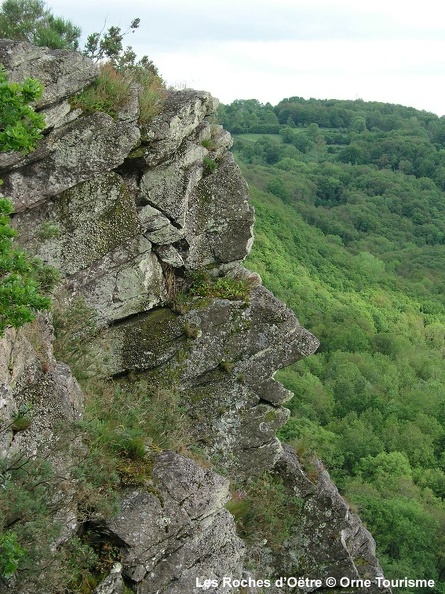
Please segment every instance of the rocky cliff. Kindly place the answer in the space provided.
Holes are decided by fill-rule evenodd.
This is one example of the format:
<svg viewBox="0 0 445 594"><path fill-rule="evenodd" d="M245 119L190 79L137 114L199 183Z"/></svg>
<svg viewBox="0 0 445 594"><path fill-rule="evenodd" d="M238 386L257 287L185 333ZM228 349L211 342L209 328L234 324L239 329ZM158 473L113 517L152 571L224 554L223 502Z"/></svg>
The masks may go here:
<svg viewBox="0 0 445 594"><path fill-rule="evenodd" d="M95 591L114 593L130 591L142 594L200 592L338 592L357 579L352 591L385 592L374 580L381 573L372 538L338 492L320 463L314 461L310 472L304 472L295 452L283 446L274 434L289 418L284 404L293 395L272 378L279 369L313 353L319 344L289 309L262 286L259 277L241 265L252 246L254 214L249 204L248 188L230 152L231 138L212 118L218 102L204 91L167 91L161 112L146 125L139 125L138 88L115 118L102 112L85 113L69 100L97 78L97 67L78 54L37 48L21 43L1 41L0 58L13 81L32 75L46 86L37 108L45 113L47 129L36 151L28 155L0 154L0 177L4 180L3 193L15 201L14 223L23 246L62 272L54 302L67 312L75 301L95 317L94 331L81 336L87 353L77 359L85 378L130 392L136 383L176 392L187 429L182 453L154 447L147 434L144 452L151 463L143 481L120 481L118 514L101 513L100 497L95 497L87 515L79 493L78 466L92 446L75 427L83 412L83 393L67 366L53 358L51 319L42 317L18 332L10 330L0 342L1 422L0 447L9 477L17 468L18 460L32 461L45 456L63 479L51 481L59 503L53 520L63 526L51 550L63 550L74 536L83 543L87 534L113 547L115 566ZM59 592L61 585L49 585L44 559L39 570L3 580L8 592ZM282 532L281 541L253 529L247 518L264 504L264 516L276 516L270 532ZM19 428L15 421L32 409L30 421ZM328 577L336 579L336 588L325 584ZM263 501L251 497L257 488Z"/></svg>

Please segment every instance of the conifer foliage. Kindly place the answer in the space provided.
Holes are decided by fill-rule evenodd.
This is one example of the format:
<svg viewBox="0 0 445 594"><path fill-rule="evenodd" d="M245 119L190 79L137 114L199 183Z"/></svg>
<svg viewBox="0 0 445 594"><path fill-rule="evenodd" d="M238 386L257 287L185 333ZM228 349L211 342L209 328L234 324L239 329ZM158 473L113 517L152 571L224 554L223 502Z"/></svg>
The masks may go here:
<svg viewBox="0 0 445 594"><path fill-rule="evenodd" d="M33 319L36 310L49 308L49 299L43 296L40 291L42 273L49 269L14 245L15 230L10 225L10 215L13 210L11 201L0 195L0 337L8 326L18 327ZM27 79L21 84L8 82L5 70L0 68L0 152L19 151L28 152L34 148L44 126L44 119L31 108L30 102L37 100L42 92L42 84L32 79Z"/></svg>
<svg viewBox="0 0 445 594"><path fill-rule="evenodd" d="M81 29L68 20L53 15L51 9L47 8L43 0L4 0L0 9L0 38L6 38L23 41L27 41L38 46L46 46L53 49L70 49L74 50L78 48Z"/></svg>

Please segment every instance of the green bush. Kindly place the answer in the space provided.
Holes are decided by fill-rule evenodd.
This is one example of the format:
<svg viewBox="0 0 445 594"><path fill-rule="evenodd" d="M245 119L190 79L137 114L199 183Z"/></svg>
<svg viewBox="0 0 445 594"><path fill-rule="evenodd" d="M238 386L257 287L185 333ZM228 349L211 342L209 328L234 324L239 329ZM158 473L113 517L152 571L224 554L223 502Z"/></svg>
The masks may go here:
<svg viewBox="0 0 445 594"><path fill-rule="evenodd" d="M0 196L0 337L8 326L19 327L33 319L37 310L49 308L50 300L40 293L52 288L57 276L49 267L45 267L39 260L30 257L22 250L14 245L15 230L11 227L9 215L13 212L13 204L7 199ZM5 70L0 66L0 152L21 151L28 152L34 148L44 126L44 117L36 114L29 104L40 97L43 87L38 81L27 79L21 84L8 82Z"/></svg>
<svg viewBox="0 0 445 594"><path fill-rule="evenodd" d="M99 76L93 84L71 100L71 108L80 108L86 113L92 113L101 110L116 119L119 112L128 102L138 86L139 90L139 103L140 107L139 124L145 125L158 113L165 97L165 87L161 78L152 72L141 67L118 69L111 61L101 66Z"/></svg>
<svg viewBox="0 0 445 594"><path fill-rule="evenodd" d="M148 71L141 71L138 76L137 79L141 86L141 90L139 92L139 103L140 107L139 124L143 126L148 124L154 116L159 113L166 96L166 91L165 86L162 80L159 76Z"/></svg>
<svg viewBox="0 0 445 594"><path fill-rule="evenodd" d="M50 478L46 466L37 468L30 460L20 457L12 459L3 459L0 463L1 488L0 493L1 573L2 577L9 578L14 574L19 566L23 569L33 557L33 549L30 536L38 533L42 518L48 519L48 508L46 499L48 492L45 482ZM45 551L47 539L41 537L40 548ZM43 495L43 489L47 491L44 499ZM40 481L44 483L39 485Z"/></svg>
<svg viewBox="0 0 445 594"><path fill-rule="evenodd" d="M215 140L213 138L210 138L202 140L201 145L205 148L209 150L214 150L216 146Z"/></svg>
<svg viewBox="0 0 445 594"><path fill-rule="evenodd" d="M123 32L120 27L112 26L104 33L94 33L88 36L87 42L83 54L101 64L99 77L93 85L71 100L72 107L79 108L88 113L96 111L103 111L115 118L138 88L139 98L139 125L146 125L159 111L165 96L165 86L154 64L145 56L136 62L136 55L130 46L124 50L122 42L125 35L139 27L140 19L134 19L127 31Z"/></svg>
<svg viewBox="0 0 445 594"><path fill-rule="evenodd" d="M91 532L87 531L79 537L74 535L66 539L64 527L56 520L59 510L75 506L79 523L86 525L94 518L108 518L118 513L118 489L120 482L115 468L114 459L106 456L93 447L86 451L85 445L75 439L79 434L74 426L59 435L61 439L56 447L61 449L58 454L53 447L50 455L63 456L69 448L72 455L71 465L64 469L64 478L57 474L50 461L20 455L0 461L0 591L7 591L9 580L14 577L14 591L28 591L30 583L38 592L63 592L67 594L90 593L109 571L118 551L110 552L109 544L103 534L96 542L91 540ZM69 485L69 481L75 481L75 492Z"/></svg>
<svg viewBox="0 0 445 594"><path fill-rule="evenodd" d="M21 404L18 411L14 417L10 426L13 431L23 431L30 427L32 420L33 408L31 405Z"/></svg>
<svg viewBox="0 0 445 594"><path fill-rule="evenodd" d="M83 53L95 62L107 61L114 66L126 66L135 62L136 55L130 46L124 50L122 45L123 39L128 33L133 32L139 27L140 19L136 18L131 23L128 29L123 32L120 27L112 26L105 32L96 32L88 35L86 44ZM145 56L142 60L148 60Z"/></svg>
<svg viewBox="0 0 445 594"><path fill-rule="evenodd" d="M7 531L0 534L0 576L7 579L11 578L16 571L22 558L25 556L26 552L19 544L16 533L12 531Z"/></svg>
<svg viewBox="0 0 445 594"><path fill-rule="evenodd" d="M12 212L12 203L8 200L0 198L0 331L0 337L9 325L17 328L34 319L37 310L48 309L50 305L50 299L42 295L40 291L50 289L57 276L47 267L43 266L41 262L29 256L22 250L14 245L13 240L16 233L10 226L8 215ZM42 282L45 275L46 279Z"/></svg>
<svg viewBox="0 0 445 594"><path fill-rule="evenodd" d="M204 157L203 162L203 170L204 176L208 176L216 170L218 165L217 162L213 159L209 157Z"/></svg>
<svg viewBox="0 0 445 594"><path fill-rule="evenodd" d="M36 80L28 78L22 83L8 82L7 74L4 68L0 64L0 152L21 151L28 152L34 148L37 140L41 138L41 131L44 127L44 116L35 112L29 104L39 99L43 91L43 86Z"/></svg>
<svg viewBox="0 0 445 594"><path fill-rule="evenodd" d="M80 108L86 113L92 113L98 111L104 112L115 118L120 109L127 103L131 95L131 91L130 80L115 69L112 64L106 64L101 67L99 76L93 84L71 100L71 107L75 109Z"/></svg>

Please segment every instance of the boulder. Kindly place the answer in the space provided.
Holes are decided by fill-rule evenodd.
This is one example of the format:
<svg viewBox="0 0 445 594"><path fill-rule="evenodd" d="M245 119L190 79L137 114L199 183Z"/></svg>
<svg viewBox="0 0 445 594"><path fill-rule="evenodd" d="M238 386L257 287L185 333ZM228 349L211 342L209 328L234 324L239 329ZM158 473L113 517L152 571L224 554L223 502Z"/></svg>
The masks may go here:
<svg viewBox="0 0 445 594"><path fill-rule="evenodd" d="M241 577L244 545L237 535L232 516L223 507L229 496L229 481L209 470L203 468L188 458L167 451L157 456L154 466L152 484L149 490L134 489L124 493L119 516L106 524L106 531L125 544L124 563L124 573L133 590L139 594L155 594L160 591L170 594L197 593L203 590L196 585L196 579L213 579L220 583L223 576ZM236 590L219 587L212 592L233 592Z"/></svg>

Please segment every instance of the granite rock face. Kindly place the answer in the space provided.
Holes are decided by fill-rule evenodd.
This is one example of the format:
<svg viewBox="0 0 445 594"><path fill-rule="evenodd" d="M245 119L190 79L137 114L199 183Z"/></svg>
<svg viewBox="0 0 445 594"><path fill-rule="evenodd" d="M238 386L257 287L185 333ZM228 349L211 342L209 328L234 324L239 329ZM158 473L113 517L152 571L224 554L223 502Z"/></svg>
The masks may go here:
<svg viewBox="0 0 445 594"><path fill-rule="evenodd" d="M139 140L140 132L134 123L116 121L105 113L95 113L88 116L77 119L60 128L52 131L42 142L37 150L24 158L11 170L2 172L5 193L13 197L17 212L38 204L84 181L90 180L96 175L110 171L123 163L125 157Z"/></svg>
<svg viewBox="0 0 445 594"><path fill-rule="evenodd" d="M275 435L290 413L283 405L293 395L273 379L275 371L315 352L319 341L300 325L294 313L262 286L259 277L241 265L252 245L254 216L246 184L229 150L232 138L211 119L218 103L209 93L190 90L168 92L161 112L147 125L139 126L137 93L114 119L103 113L84 114L78 109L71 109L68 100L95 79L96 67L79 55L1 41L0 57L14 81L32 73L47 86L38 107L47 117L47 132L35 152L26 156L0 155L0 175L5 182L2 192L12 198L16 209L13 221L24 247L61 271L62 292L67 300L80 296L97 317L98 331L90 343L98 378L108 381L121 377L142 376L157 383L177 386L190 422L192 437L233 481L241 485L268 472L280 477L289 494L304 499L304 511L280 556L257 544L244 546L236 534L233 518L223 507L230 495L228 480L180 455L165 451L155 457L151 483L144 488L126 489L121 493L121 513L113 521L96 521L97 527L119 544L123 560L97 588L97 593L118 594L126 586L141 594L197 592L196 578L215 580L208 592L258 592L254 589L221 588L222 576L245 577L248 563L258 578L309 573L320 578L335 575L374 577L380 570L371 536L343 501L325 471L319 470L316 482L308 478L294 453L283 447ZM0 344L0 376L4 416L12 419L22 401L31 399L36 409L36 432L29 428L20 436L8 430L0 435L3 456L16 447L39 451L55 438L55 417L76 418L82 414L82 394L67 368L52 359L49 324L37 331L44 355L26 339L27 329L9 333ZM190 291L190 278L204 272L211 282L244 282L250 289L247 297L229 293L206 297Z"/></svg>
<svg viewBox="0 0 445 594"><path fill-rule="evenodd" d="M121 546L123 566L116 564L109 576L94 590L99 594L123 594L125 583L141 594L196 592L196 577L218 579L225 575L241 576L245 549L243 542L237 535L233 518L223 506L229 498L229 480L183 456L167 451L155 456L151 482L147 487L122 492L120 514L106 524L98 520L94 530L105 533ZM82 418L83 394L67 366L56 361L52 354L52 327L48 320L41 315L35 322L17 331L10 329L0 341L0 460L33 460L35 456L44 457L57 469L63 479L58 496L59 502L56 520L64 525L61 541L77 534L82 526L82 513L77 509L74 494L76 482L70 472L77 466L71 451L58 447L61 429ZM14 580L5 585L0 579L0 593L23 594L23 585L15 587ZM19 428L16 423L25 405L30 424ZM26 593L41 594L43 585L26 583ZM86 445L77 442L76 452L85 453Z"/></svg>
<svg viewBox="0 0 445 594"><path fill-rule="evenodd" d="M28 77L36 78L44 85L44 91L36 107L40 109L62 103L80 91L97 78L98 69L92 62L81 54L60 50L50 50L46 48L33 46L28 43L5 40L0 40L0 61L9 74L9 80L16 82L21 82Z"/></svg>
<svg viewBox="0 0 445 594"><path fill-rule="evenodd" d="M59 423L67 421L81 419L83 411L83 395L77 382L66 365L55 360L52 351L52 327L47 318L40 316L32 323L17 331L11 328L7 330L4 337L0 339L0 405L2 429L0 433L0 459L21 452L31 456L38 451L41 453L48 449L57 437ZM16 429L13 420L22 416L29 418L30 425L23 431Z"/></svg>
<svg viewBox="0 0 445 594"><path fill-rule="evenodd" d="M375 545L371 535L339 493L319 459L313 459L311 463L311 480L303 469L294 450L285 445L283 455L274 470L283 480L290 494L300 497L304 500L303 513L286 545L286 551L281 558L281 570L287 575L294 575L297 568L303 564L307 575L333 577L339 584L342 577L346 577L359 583L363 580L371 580L372 586L364 588L354 588L354 590L369 594L388 593L389 589L376 587L375 577L383 575L375 554ZM316 590L324 593L333 592L332 588L324 588ZM300 592L312 592L312 587L301 588Z"/></svg>
<svg viewBox="0 0 445 594"><path fill-rule="evenodd" d="M150 491L133 490L123 494L121 512L117 518L107 523L107 530L121 541L127 549L124 559L124 573L137 594L155 594L160 591L172 594L199 592L196 583L197 577L202 583L206 578L220 582L225 575L241 577L245 546L236 534L233 518L223 506L229 498L229 481L211 471L202 468L189 459L170 452L164 452L157 457L153 471L153 484ZM225 588L226 593L235 591Z"/></svg>

